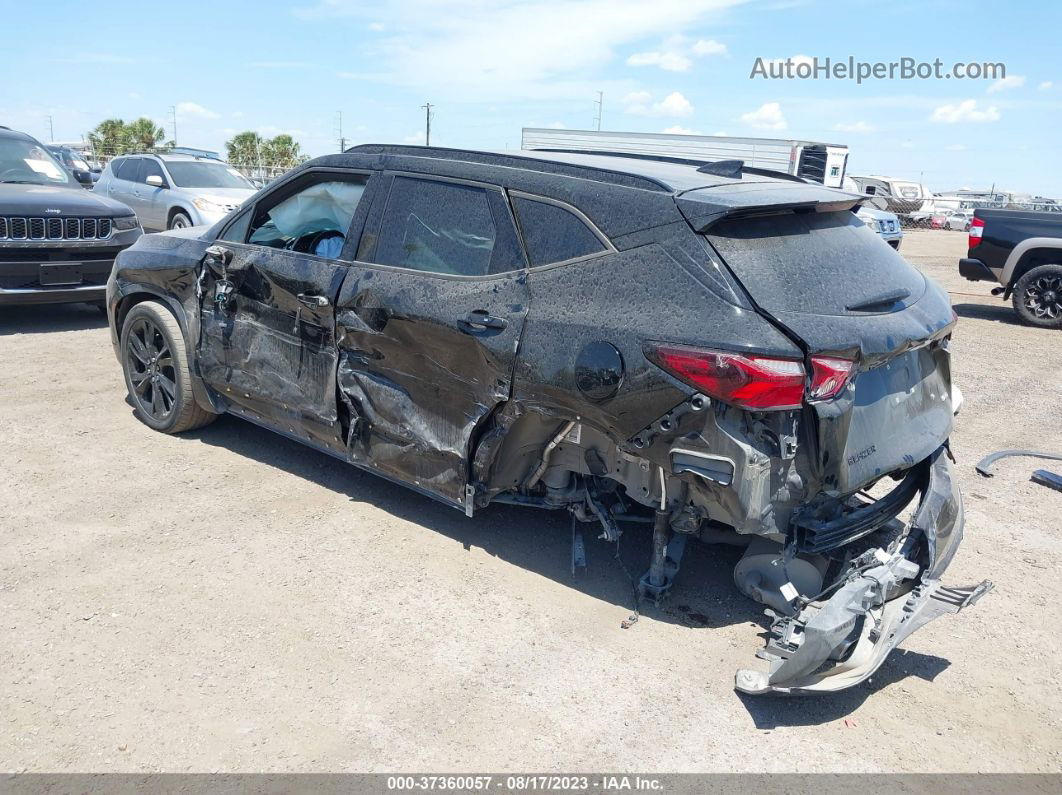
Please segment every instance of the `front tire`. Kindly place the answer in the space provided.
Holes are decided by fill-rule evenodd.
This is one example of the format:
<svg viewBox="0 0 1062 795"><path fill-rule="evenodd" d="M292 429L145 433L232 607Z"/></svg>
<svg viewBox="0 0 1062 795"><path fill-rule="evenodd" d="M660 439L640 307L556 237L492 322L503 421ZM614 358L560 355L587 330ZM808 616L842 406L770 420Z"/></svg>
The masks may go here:
<svg viewBox="0 0 1062 795"><path fill-rule="evenodd" d="M1054 264L1045 264L1032 269L1019 278L1015 284L1012 296L1013 305L1020 319L1026 324L1041 328L1054 329L1062 329L1062 265Z"/></svg>
<svg viewBox="0 0 1062 795"><path fill-rule="evenodd" d="M121 335L122 365L128 392L138 418L156 431L173 434L204 426L218 416L202 409L194 400L186 348L182 331L174 316L157 301L145 301L134 306L125 319Z"/></svg>
<svg viewBox="0 0 1062 795"><path fill-rule="evenodd" d="M190 227L193 225L189 216L183 212L175 212L169 223L168 229L177 229Z"/></svg>

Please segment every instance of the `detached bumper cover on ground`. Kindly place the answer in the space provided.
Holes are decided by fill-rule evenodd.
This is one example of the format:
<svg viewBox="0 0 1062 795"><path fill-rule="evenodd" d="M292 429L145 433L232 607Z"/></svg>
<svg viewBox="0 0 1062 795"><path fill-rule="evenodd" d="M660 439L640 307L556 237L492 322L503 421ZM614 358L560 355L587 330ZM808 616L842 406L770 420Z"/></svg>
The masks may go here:
<svg viewBox="0 0 1062 795"><path fill-rule="evenodd" d="M837 691L861 683L871 676L895 647L914 631L938 616L972 605L993 586L988 580L974 586L957 588L945 586L938 579L950 562L962 538L963 516L961 497L954 482L946 452L942 447L932 457L927 485L909 532L898 549L872 549L852 561L842 585L830 597L808 603L793 616L780 617L773 623L769 643L758 655L769 662L769 671L742 669L737 672L735 689L750 694L776 693L793 694Z"/></svg>

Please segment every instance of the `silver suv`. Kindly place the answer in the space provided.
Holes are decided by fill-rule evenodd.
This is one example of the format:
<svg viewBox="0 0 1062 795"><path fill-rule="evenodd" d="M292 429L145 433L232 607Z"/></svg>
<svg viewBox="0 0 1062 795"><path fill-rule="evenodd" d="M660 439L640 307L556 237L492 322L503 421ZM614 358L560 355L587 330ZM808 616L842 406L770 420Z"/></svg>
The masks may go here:
<svg viewBox="0 0 1062 795"><path fill-rule="evenodd" d="M176 154L145 154L117 157L108 164L94 189L131 207L139 218L144 229L156 231L203 225L212 225L256 192L254 185L228 164L211 158Z"/></svg>

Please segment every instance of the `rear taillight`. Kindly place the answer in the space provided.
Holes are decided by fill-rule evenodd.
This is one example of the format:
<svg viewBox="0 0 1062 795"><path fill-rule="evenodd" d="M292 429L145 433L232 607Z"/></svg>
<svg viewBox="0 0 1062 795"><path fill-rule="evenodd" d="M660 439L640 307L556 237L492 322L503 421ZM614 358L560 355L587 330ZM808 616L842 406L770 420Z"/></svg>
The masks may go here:
<svg viewBox="0 0 1062 795"><path fill-rule="evenodd" d="M974 217L971 221L968 236L968 249L973 249L981 243L985 224L984 220Z"/></svg>
<svg viewBox="0 0 1062 795"><path fill-rule="evenodd" d="M831 399L836 396L845 388L852 373L854 365L852 360L823 356L813 356L811 360L812 364L812 376L808 391L808 401L818 401Z"/></svg>
<svg viewBox="0 0 1062 795"><path fill-rule="evenodd" d="M787 410L800 408L806 396L809 401L828 400L838 395L846 386L853 372L854 361L824 356L812 356L812 377L809 385L804 364L797 360L741 354L676 345L647 346L647 357L663 369L709 396L736 407L754 411Z"/></svg>
<svg viewBox="0 0 1062 795"><path fill-rule="evenodd" d="M650 349L647 353L656 364L676 377L711 397L740 408L757 411L795 409L801 406L804 394L805 372L801 361L739 354L681 346L661 345Z"/></svg>

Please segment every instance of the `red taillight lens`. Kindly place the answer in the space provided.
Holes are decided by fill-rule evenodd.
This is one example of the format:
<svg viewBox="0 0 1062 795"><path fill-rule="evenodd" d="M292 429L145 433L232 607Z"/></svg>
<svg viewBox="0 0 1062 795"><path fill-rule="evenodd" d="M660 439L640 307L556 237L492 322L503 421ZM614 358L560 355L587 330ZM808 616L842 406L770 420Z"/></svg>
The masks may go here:
<svg viewBox="0 0 1062 795"><path fill-rule="evenodd" d="M676 377L714 398L737 407L755 411L796 409L800 407L804 398L805 371L801 361L738 354L681 346L663 345L646 350L649 357L658 365Z"/></svg>
<svg viewBox="0 0 1062 795"><path fill-rule="evenodd" d="M975 217L971 222L968 234L968 249L973 249L981 243L985 224L984 220Z"/></svg>
<svg viewBox="0 0 1062 795"><path fill-rule="evenodd" d="M808 393L808 399L812 401L827 400L837 396L846 386L853 370L854 362L850 360L824 356L813 356L811 360L812 366L812 378Z"/></svg>

